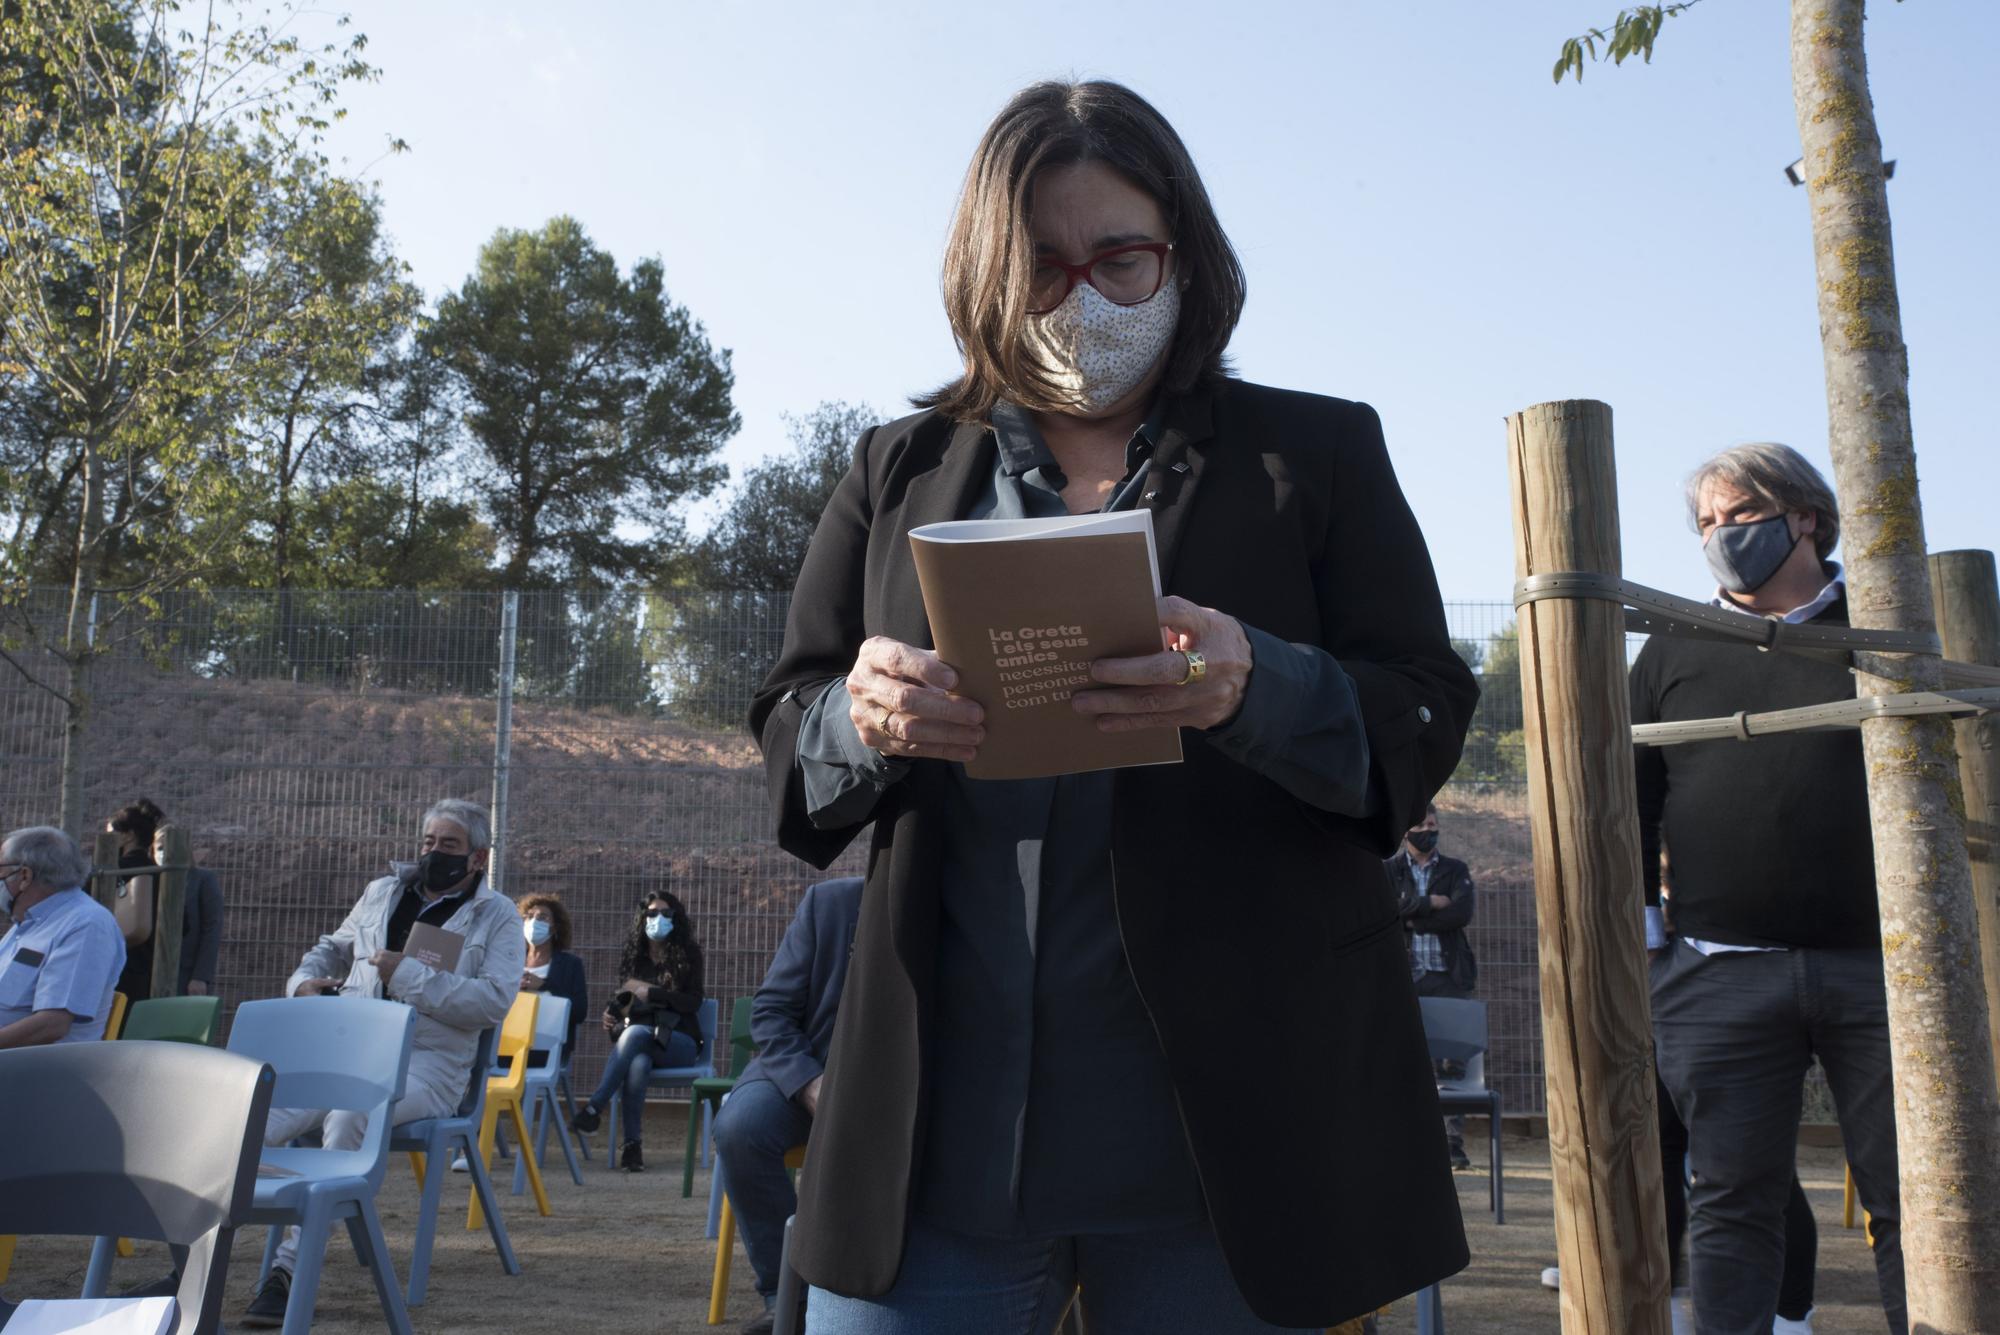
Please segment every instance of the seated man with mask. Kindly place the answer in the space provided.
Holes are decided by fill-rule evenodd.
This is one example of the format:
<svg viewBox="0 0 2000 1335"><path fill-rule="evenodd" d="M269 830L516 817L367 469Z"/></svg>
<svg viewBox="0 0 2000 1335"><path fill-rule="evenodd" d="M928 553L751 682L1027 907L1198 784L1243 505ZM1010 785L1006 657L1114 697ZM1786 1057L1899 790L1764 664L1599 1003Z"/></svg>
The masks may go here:
<svg viewBox="0 0 2000 1335"><path fill-rule="evenodd" d="M372 882L338 928L318 941L288 981L286 993L299 999L337 994L401 1001L418 1012L405 1095L392 1112L396 1124L448 1114L456 1109L470 1076L480 1032L503 1022L518 991L524 967L525 942L515 905L482 882L490 854L490 828L485 810L471 802L447 798L425 812L419 860L391 865L391 873ZM273 1108L266 1143L282 1145L318 1126L328 1149L358 1149L365 1133L365 1116L355 1112ZM299 1231L292 1227L281 1244L272 1271L247 1308L241 1325L276 1328L284 1322ZM451 971L428 966L404 954L413 930L423 923L464 938L456 965Z"/></svg>

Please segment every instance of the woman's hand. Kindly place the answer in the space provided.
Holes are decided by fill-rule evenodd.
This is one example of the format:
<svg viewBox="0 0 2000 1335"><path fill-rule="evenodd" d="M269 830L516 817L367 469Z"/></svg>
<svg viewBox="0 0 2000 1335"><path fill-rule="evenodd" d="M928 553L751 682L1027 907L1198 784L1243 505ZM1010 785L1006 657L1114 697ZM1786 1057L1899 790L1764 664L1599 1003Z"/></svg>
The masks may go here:
<svg viewBox="0 0 2000 1335"><path fill-rule="evenodd" d="M602 1026L608 1034L617 1034L621 1026L621 1019L616 1013L607 1008L602 1014Z"/></svg>
<svg viewBox="0 0 2000 1335"><path fill-rule="evenodd" d="M1104 686L1075 693L1071 705L1080 713L1096 717L1098 729L1108 732L1164 727L1213 728L1234 719L1241 707L1253 664L1250 643L1235 618L1170 595L1158 601L1164 652L1140 657L1097 659L1091 665L1092 678ZM1188 651L1201 654L1206 665L1202 681L1182 683L1189 671Z"/></svg>
<svg viewBox="0 0 2000 1335"><path fill-rule="evenodd" d="M530 992L540 992L544 986L543 979L533 973L524 972L520 984L521 989Z"/></svg>
<svg viewBox="0 0 2000 1335"><path fill-rule="evenodd" d="M627 977L621 989L634 994L635 999L642 999L646 997L653 984L634 978Z"/></svg>
<svg viewBox="0 0 2000 1335"><path fill-rule="evenodd" d="M851 719L863 743L887 756L971 762L983 737L983 710L976 702L949 693L957 683L957 673L933 652L879 636L865 640L847 677Z"/></svg>

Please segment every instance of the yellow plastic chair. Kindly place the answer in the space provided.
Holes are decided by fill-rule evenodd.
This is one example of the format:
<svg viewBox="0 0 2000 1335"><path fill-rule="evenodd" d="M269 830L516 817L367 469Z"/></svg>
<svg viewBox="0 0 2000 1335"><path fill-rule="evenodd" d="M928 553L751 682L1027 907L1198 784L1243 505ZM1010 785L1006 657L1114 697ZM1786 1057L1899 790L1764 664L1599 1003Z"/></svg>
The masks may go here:
<svg viewBox="0 0 2000 1335"><path fill-rule="evenodd" d="M103 1037L105 1041L115 1040L121 1031L129 1000L122 992L113 991L111 1013L107 1019ZM4 1284L9 1277L17 1240L15 1235L0 1236L0 1284ZM120 1238L117 1242L117 1255L128 1259L136 1254L130 1239Z"/></svg>
<svg viewBox="0 0 2000 1335"><path fill-rule="evenodd" d="M722 1197L718 1226L716 1258L714 1264L709 1312L707 1325L722 1325L725 1317L735 1238L735 1223L732 1203L726 1189ZM798 1145L787 1151L784 1160L786 1168L795 1174L805 1163L806 1145Z"/></svg>
<svg viewBox="0 0 2000 1335"><path fill-rule="evenodd" d="M497 1045L497 1058L509 1061L506 1074L489 1076L478 1147L482 1163L491 1168L499 1120L504 1110L513 1128L515 1143L526 1164L527 1173L541 1216L553 1213L542 1180L525 1119L525 1091L528 1053L533 1046L540 998L538 993L520 992L516 998L502 1026ZM484 1215L476 1191L471 1193L466 1229L476 1231L484 1226Z"/></svg>
<svg viewBox="0 0 2000 1335"><path fill-rule="evenodd" d="M1843 1192L1842 1227L1850 1229L1855 1227L1855 1215L1858 1197L1851 1166L1847 1165L1845 1173ZM1870 1246L1873 1246L1872 1217L1864 1208L1862 1214L1864 1235Z"/></svg>

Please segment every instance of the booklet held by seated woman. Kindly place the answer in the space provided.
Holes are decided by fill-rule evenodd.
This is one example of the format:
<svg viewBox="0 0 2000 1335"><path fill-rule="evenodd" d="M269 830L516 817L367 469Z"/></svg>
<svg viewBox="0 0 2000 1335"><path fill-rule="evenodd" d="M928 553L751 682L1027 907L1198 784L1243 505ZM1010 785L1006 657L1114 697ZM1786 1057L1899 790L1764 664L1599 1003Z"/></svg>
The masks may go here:
<svg viewBox="0 0 2000 1335"><path fill-rule="evenodd" d="M1090 663L1099 658L1144 656L1162 651L1163 639L1156 606L1160 588L1150 511L1124 511L1043 519L956 521L915 527L910 537L935 649L960 676L956 693L979 703L985 711L985 739L965 772L975 779L1034 778L1127 766L1178 762L1183 758L1177 729L1163 728L1108 734L1070 705L1071 694L1092 687Z"/></svg>

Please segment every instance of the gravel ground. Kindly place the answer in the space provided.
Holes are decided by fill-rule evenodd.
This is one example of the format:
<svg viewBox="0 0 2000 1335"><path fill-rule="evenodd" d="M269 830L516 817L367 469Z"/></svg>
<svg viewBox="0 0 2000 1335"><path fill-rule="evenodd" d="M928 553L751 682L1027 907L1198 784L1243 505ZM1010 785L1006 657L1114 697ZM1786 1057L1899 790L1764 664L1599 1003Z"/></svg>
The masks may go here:
<svg viewBox="0 0 2000 1335"><path fill-rule="evenodd" d="M455 1173L433 1262L429 1302L412 1313L418 1332L480 1331L493 1335L535 1335L574 1330L599 1335L691 1335L712 1330L705 1321L715 1244L704 1238L707 1172L699 1169L692 1198L680 1197L681 1106L654 1105L647 1121L650 1172L633 1176L606 1170L602 1157L583 1165L585 1185L572 1184L559 1158L545 1173L554 1213L538 1218L531 1195L505 1196L512 1170L501 1164L503 1207L524 1274L511 1278L501 1273L486 1234L463 1229L468 1179ZM1556 1259L1546 1143L1510 1137L1505 1144L1508 1224L1496 1228L1486 1210L1487 1182L1483 1170L1458 1175L1474 1261L1443 1290L1447 1329L1489 1335L1541 1335L1559 1330L1557 1295L1539 1286L1539 1272ZM1817 1335L1877 1335L1883 1327L1869 1255L1860 1231L1839 1228L1842 1161L1838 1150L1801 1148L1798 1167L1820 1223ZM383 1328L372 1289L341 1239L331 1253L319 1293L316 1328L320 1335L359 1335ZM21 1239L6 1298L78 1294L89 1247L79 1239ZM406 1277L418 1195L407 1162L394 1161L379 1200L398 1273ZM253 1291L263 1234L252 1229L236 1239L224 1319L234 1318ZM733 1329L756 1310L749 1266L738 1247L724 1329ZM113 1290L157 1277L165 1268L163 1247L141 1242L137 1257L119 1263ZM1384 1332L1414 1331L1414 1308L1406 1301L1393 1307L1382 1324Z"/></svg>

